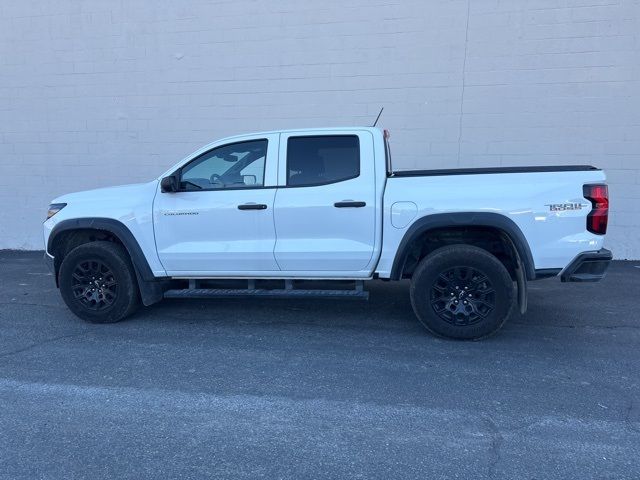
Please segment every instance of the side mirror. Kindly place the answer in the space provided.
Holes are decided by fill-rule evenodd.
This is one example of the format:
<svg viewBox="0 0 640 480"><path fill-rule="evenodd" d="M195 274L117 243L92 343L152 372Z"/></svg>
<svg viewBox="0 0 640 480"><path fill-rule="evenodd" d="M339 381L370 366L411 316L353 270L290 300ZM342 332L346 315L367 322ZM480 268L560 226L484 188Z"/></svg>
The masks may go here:
<svg viewBox="0 0 640 480"><path fill-rule="evenodd" d="M171 175L173 176L169 176L162 178L161 183L161 192L166 193L176 192L178 189L177 180L176 176Z"/></svg>

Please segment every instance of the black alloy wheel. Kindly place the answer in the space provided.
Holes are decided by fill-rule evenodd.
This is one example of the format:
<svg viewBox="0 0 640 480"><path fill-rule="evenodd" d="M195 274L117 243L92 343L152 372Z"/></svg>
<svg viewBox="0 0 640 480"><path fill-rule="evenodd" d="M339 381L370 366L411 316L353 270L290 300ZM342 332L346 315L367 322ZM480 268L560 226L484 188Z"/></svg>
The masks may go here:
<svg viewBox="0 0 640 480"><path fill-rule="evenodd" d="M456 266L439 274L431 287L430 298L431 305L437 315L447 322L453 325L473 325L481 321L495 309L495 291L491 282L484 272L469 266Z"/></svg>
<svg viewBox="0 0 640 480"><path fill-rule="evenodd" d="M102 261L98 259L80 260L72 273L72 290L75 299L88 309L98 311L111 307L114 303L118 294L118 285L114 275L110 268Z"/></svg>

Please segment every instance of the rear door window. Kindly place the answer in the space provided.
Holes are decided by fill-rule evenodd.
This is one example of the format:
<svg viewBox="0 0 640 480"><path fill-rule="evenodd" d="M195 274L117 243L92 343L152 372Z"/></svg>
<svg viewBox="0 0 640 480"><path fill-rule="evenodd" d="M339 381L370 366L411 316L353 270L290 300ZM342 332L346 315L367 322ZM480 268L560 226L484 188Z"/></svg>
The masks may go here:
<svg viewBox="0 0 640 480"><path fill-rule="evenodd" d="M315 186L329 184L355 178L360 175L360 148L358 135L327 135L325 136L311 136L289 137L287 147L287 186Z"/></svg>

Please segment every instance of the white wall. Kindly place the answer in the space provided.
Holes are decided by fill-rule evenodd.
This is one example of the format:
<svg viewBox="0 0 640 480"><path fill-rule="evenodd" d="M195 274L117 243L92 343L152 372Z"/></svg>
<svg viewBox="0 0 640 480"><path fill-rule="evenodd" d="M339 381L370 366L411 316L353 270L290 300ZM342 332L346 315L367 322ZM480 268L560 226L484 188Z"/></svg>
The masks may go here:
<svg viewBox="0 0 640 480"><path fill-rule="evenodd" d="M610 180L613 208L608 246L621 258L640 258L640 6L637 0L351 0L125 1L4 1L0 3L0 202L0 248L42 248L40 225L50 199L64 192L149 179L202 144L233 133L287 127L371 124L381 105L386 107L380 124L391 130L395 164L401 168L581 163L590 163L606 168Z"/></svg>

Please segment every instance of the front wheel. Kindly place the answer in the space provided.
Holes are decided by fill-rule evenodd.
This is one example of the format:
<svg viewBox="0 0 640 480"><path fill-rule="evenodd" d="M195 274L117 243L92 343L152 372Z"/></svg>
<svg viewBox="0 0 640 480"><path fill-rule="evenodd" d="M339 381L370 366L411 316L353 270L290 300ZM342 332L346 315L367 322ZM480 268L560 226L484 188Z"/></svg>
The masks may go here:
<svg viewBox="0 0 640 480"><path fill-rule="evenodd" d="M80 245L66 255L61 265L59 275L59 284L62 297L71 311L80 318L95 323L112 323L123 319L132 313L138 306L139 294L135 274L126 250L120 245L105 241L97 241Z"/></svg>
<svg viewBox="0 0 640 480"><path fill-rule="evenodd" d="M453 245L439 248L421 260L412 277L410 292L412 306L419 320L430 332L439 336L457 339L478 339L489 336L499 330L510 316L516 304L516 298L513 282L506 268L495 256L480 248L467 245Z"/></svg>

